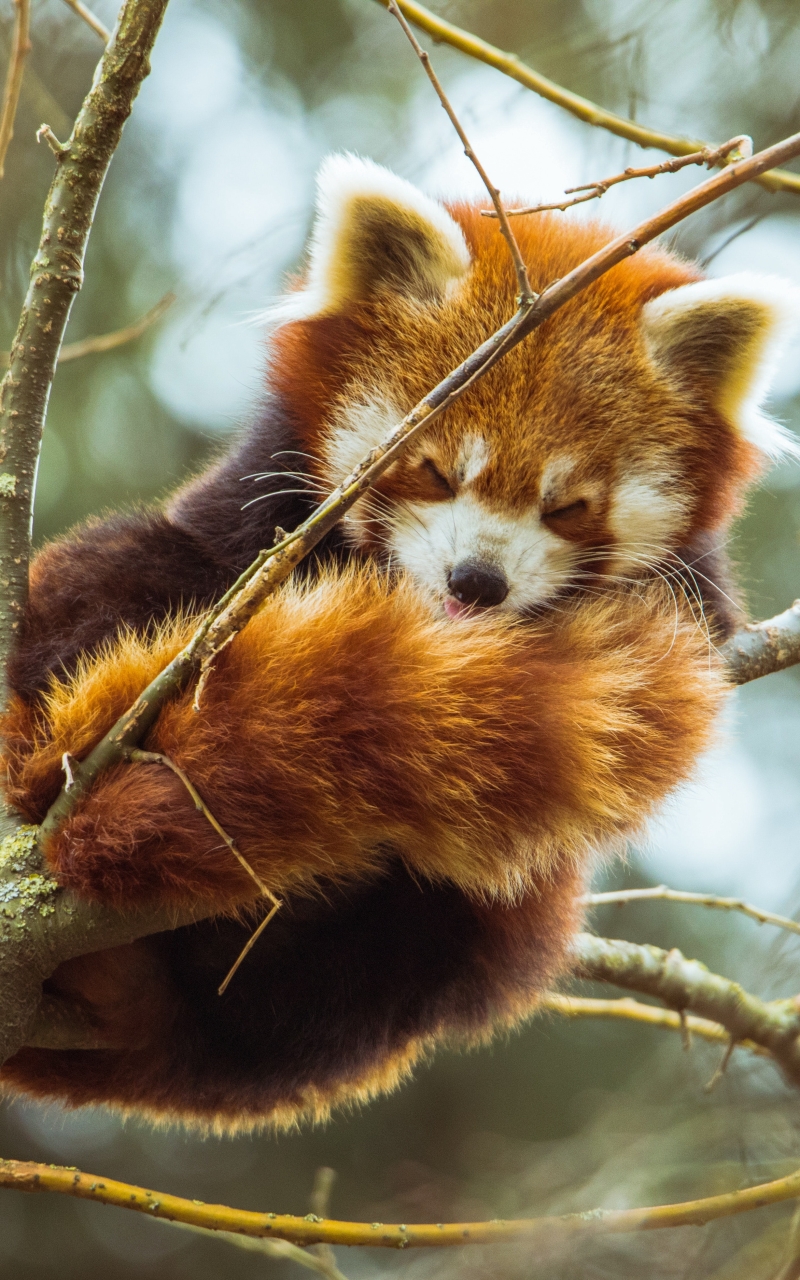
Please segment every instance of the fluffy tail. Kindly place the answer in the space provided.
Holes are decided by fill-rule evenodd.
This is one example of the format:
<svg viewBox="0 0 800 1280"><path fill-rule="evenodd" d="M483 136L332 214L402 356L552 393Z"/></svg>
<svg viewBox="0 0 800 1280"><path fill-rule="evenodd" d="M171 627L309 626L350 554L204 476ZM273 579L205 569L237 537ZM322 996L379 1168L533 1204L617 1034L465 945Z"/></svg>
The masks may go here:
<svg viewBox="0 0 800 1280"><path fill-rule="evenodd" d="M551 875L557 863L632 832L671 788L684 779L709 741L725 685L702 635L657 582L605 599L570 601L535 624L488 615L453 622L432 617L429 604L408 581L392 587L364 568L328 574L311 586L292 585L275 597L218 658L196 714L189 691L165 707L146 745L178 763L259 876L277 893L312 891L314 884L351 881L378 870L391 848L415 876L449 881L471 894L509 899ZM212 899L219 910L233 910L253 896L254 885L168 768L125 764L104 774L51 843L47 854L60 881L85 896L118 904ZM187 639L194 624L185 617L151 638L127 635L65 682L53 684L42 711L16 701L5 720L7 792L10 802L38 821L60 787L63 752L80 758Z"/></svg>

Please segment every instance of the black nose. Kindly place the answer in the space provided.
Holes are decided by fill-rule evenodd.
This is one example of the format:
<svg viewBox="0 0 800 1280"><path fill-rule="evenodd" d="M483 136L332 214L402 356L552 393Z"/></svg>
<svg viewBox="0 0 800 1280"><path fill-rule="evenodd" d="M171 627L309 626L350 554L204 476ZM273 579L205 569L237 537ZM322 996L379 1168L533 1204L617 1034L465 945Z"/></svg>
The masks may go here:
<svg viewBox="0 0 800 1280"><path fill-rule="evenodd" d="M448 586L453 596L462 604L484 607L493 607L503 602L508 594L509 588L507 580L502 570L493 565L477 561L464 561L454 567L448 576Z"/></svg>

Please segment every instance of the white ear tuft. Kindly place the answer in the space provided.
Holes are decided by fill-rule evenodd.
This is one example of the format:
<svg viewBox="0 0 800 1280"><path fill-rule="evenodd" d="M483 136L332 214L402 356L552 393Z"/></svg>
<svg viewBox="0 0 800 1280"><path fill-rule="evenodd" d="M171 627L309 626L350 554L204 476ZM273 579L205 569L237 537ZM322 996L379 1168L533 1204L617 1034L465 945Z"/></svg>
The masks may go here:
<svg viewBox="0 0 800 1280"><path fill-rule="evenodd" d="M771 459L789 455L800 458L800 446L781 425L761 411L779 360L800 325L800 291L780 278L743 273L721 278L692 283L664 293L645 305L642 315L643 332L653 361L694 394L711 402L744 437Z"/></svg>
<svg viewBox="0 0 800 1280"><path fill-rule="evenodd" d="M471 260L461 228L443 207L411 184L372 161L350 154L328 156L319 172L316 217L309 252L309 266L305 287L284 299L268 312L267 319L281 321L342 312L348 305L383 292L397 292L424 302L440 300L467 270Z"/></svg>

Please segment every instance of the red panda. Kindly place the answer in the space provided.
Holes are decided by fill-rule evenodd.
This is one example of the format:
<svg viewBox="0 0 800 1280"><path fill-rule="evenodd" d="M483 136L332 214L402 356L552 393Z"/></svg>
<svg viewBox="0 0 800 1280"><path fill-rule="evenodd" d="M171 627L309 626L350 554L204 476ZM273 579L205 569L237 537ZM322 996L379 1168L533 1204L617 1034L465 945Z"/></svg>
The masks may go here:
<svg viewBox="0 0 800 1280"><path fill-rule="evenodd" d="M221 997L215 991L250 934L254 887L169 769L125 764L105 773L47 848L54 874L77 893L118 905L206 901L215 919L61 965L46 988L81 1003L107 1049L23 1048L0 1072L4 1087L77 1105L96 1102L221 1130L288 1124L394 1086L436 1042L477 1042L525 1017L565 965L589 857L633 833L708 745L725 687L711 644L735 625L721 548L730 522L766 459L795 447L761 410L770 369L800 309L795 293L778 281L747 276L705 281L695 267L657 248L621 264L553 316L484 377L400 459L302 569L219 657L196 714L188 693L166 706L146 744L183 768L256 871L286 902ZM516 277L496 225L470 205L443 206L369 161L335 156L323 166L306 277L272 313L267 392L250 428L231 450L159 507L89 522L43 550L32 567L30 600L11 676L16 696L4 721L6 796L30 820L39 821L60 787L62 752L81 757L191 633L193 612L215 600L281 527L290 528L429 389L513 312ZM610 238L601 224L571 224L556 214L514 224L534 288L542 289Z"/></svg>

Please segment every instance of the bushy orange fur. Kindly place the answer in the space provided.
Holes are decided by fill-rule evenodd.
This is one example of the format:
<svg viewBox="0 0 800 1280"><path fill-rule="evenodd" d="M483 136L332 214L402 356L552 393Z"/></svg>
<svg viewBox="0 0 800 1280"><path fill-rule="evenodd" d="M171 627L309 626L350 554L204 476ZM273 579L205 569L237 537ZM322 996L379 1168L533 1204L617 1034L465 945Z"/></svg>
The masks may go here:
<svg viewBox="0 0 800 1280"><path fill-rule="evenodd" d="M632 830L669 789L685 776L708 737L722 687L694 621L680 616L663 585L650 583L635 594L574 602L546 622L524 626L490 615L455 625L433 617L429 605L409 581L390 588L376 573L361 569L326 575L312 587L291 586L275 597L218 660L197 714L190 691L166 706L146 745L176 761L249 861L276 894L310 888L321 878L343 880L368 874L380 864L382 847L397 847L415 875L448 880L475 896L512 898L551 874L559 859L583 858L590 848ZM171 772L155 766L123 765L103 776L51 844L48 854L60 881L84 895L129 905L155 898L185 903L200 895L229 910L253 895L254 887ZM61 785L63 752L79 755L112 723L188 634L191 623L182 621L149 642L131 635L83 667L72 681L53 685L33 733L30 710L16 703L7 721L9 796L33 821L41 817Z"/></svg>
<svg viewBox="0 0 800 1280"><path fill-rule="evenodd" d="M5 1087L78 1105L93 1102L224 1131L324 1118L334 1105L363 1101L398 1083L437 1042L476 1043L526 1017L565 962L589 851L632 832L708 744L725 686L702 633L659 582L643 583L637 592L572 602L539 625L488 615L454 624L433 617L428 600L407 580L391 586L373 570L328 571L312 586L290 585L279 593L219 657L196 714L190 690L165 707L146 745L179 763L259 875L287 901L221 1001L215 989L252 927L219 920L71 962L58 969L48 989L78 1001L111 1048L91 1052L24 1049L2 1071ZM130 764L104 774L46 850L55 875L81 895L122 905L210 900L218 912L235 913L253 901L254 886L176 779L165 767ZM187 637L193 623L185 618L147 640L130 634L82 667L73 679L53 683L39 713L16 700L5 721L9 796L35 821L60 786L62 752L83 753Z"/></svg>

